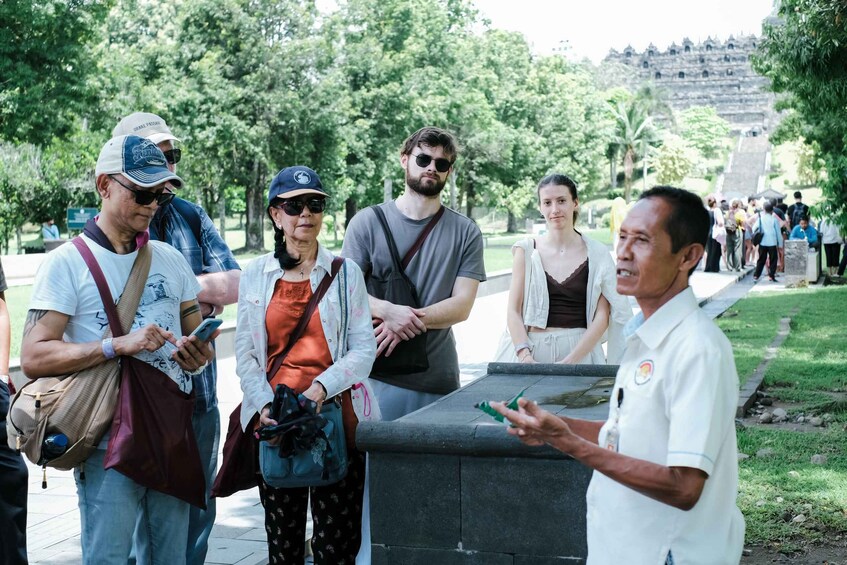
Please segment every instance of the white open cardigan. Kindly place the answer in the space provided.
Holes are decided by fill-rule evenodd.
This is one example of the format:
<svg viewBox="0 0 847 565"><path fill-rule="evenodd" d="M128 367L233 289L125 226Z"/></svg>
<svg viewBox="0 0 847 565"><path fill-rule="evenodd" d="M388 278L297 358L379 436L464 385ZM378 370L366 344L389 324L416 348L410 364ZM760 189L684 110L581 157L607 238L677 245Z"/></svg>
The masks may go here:
<svg viewBox="0 0 847 565"><path fill-rule="evenodd" d="M583 235L582 240L586 243L589 266L589 277L586 296L586 320L590 323L594 318L600 296L604 295L611 305L611 310L608 329L600 340L607 343L606 359L608 364L618 364L625 345L623 326L633 316L631 307L627 298L618 294L616 290L616 269L607 247L603 244ZM533 238L528 238L517 242L512 246L522 248L525 254L526 262L523 304L523 325L541 328L546 328L549 311L549 294L547 290L546 277L539 253L535 248Z"/></svg>
<svg viewBox="0 0 847 565"><path fill-rule="evenodd" d="M380 419L379 409L368 379L375 356L376 346L364 277L354 261L345 260L341 269L318 305L318 310L333 364L315 379L325 387L328 397L332 397L352 387L353 407L360 421ZM270 253L251 261L244 270L240 281L235 345L237 362L236 369L244 396L241 411L241 425L245 430L251 418L273 400L274 393L266 377L267 355L267 343L266 312L276 284L283 274L277 259ZM330 269L333 258L333 254L319 245L316 263L310 275L310 284L313 292Z"/></svg>

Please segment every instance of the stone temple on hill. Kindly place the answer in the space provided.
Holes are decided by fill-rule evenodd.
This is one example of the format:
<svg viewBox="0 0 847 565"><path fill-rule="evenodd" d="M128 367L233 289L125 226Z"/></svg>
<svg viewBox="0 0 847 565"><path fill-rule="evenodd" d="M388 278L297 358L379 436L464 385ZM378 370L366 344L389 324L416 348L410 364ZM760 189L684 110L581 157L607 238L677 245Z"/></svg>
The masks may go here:
<svg viewBox="0 0 847 565"><path fill-rule="evenodd" d="M612 49L605 60L629 66L634 70L635 80L639 83L652 81L655 86L667 91L670 105L677 111L692 106L714 106L719 115L730 122L734 130L755 134L772 129L775 124L774 94L768 90L769 81L752 70L750 57L756 50L758 39L755 35L744 35L737 37L730 36L726 41L709 38L697 44L686 38L679 45L674 43L662 51L652 44L642 53L628 46L621 52Z"/></svg>

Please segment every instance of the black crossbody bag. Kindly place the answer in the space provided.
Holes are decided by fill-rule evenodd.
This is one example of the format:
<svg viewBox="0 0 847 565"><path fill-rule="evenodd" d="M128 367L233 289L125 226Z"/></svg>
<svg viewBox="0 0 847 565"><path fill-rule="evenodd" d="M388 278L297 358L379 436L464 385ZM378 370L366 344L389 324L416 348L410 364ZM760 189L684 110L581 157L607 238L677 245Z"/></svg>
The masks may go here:
<svg viewBox="0 0 847 565"><path fill-rule="evenodd" d="M422 307L416 287L404 271L444 213L443 205L427 225L401 262L397 247L383 212L378 206L373 206L373 210L383 229L392 258L392 268L387 271L384 278L375 277L372 269L367 278L366 285L370 295L398 305L404 305L416 308ZM425 332L407 341L401 341L389 356L381 355L375 359L372 371L372 376L394 376L425 372L429 367L427 355L427 334Z"/></svg>

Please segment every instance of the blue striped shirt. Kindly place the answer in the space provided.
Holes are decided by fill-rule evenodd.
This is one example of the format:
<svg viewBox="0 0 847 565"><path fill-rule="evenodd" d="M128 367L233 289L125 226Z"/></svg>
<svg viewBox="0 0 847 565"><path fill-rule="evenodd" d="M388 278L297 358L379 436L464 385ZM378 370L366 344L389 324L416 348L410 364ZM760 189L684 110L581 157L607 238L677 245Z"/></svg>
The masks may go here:
<svg viewBox="0 0 847 565"><path fill-rule="evenodd" d="M240 269L239 265L209 217L203 209L195 204L189 203L200 217L200 237L201 241L197 241L189 221L179 213L171 203L158 209L150 225L150 238L167 242L182 253L195 275L213 273ZM195 412L205 413L217 406L216 384L217 376L216 363L214 359L204 372L193 377L193 383L195 394ZM164 238L159 235L160 229L164 231Z"/></svg>

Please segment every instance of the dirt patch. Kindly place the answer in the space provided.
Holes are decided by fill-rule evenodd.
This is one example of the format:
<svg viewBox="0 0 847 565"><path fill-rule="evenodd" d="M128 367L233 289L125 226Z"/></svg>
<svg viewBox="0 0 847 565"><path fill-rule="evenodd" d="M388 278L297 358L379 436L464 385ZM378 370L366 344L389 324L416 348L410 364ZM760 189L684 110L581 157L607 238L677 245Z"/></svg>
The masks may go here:
<svg viewBox="0 0 847 565"><path fill-rule="evenodd" d="M762 398L749 409L746 417L740 420L745 427L779 429L792 431L813 433L821 431L832 425L840 425L832 421L831 414L807 412L802 404L796 403L784 402L775 397L766 396L767 405L761 404ZM765 423L760 423L760 416L766 412L773 414L776 409L783 409L787 414L787 418L782 421L773 421ZM832 398L833 402L842 403L847 399L847 394L840 391L824 393ZM813 424L813 418L820 418L824 421L822 425Z"/></svg>
<svg viewBox="0 0 847 565"><path fill-rule="evenodd" d="M847 543L842 536L836 536L842 539L833 539L831 543L823 544L809 544L800 551L789 554L782 553L778 547L763 547L751 546L745 548L745 553L742 557L741 564L746 565L762 565L776 563L788 563L798 565L811 565L815 564L836 565L847 565Z"/></svg>

